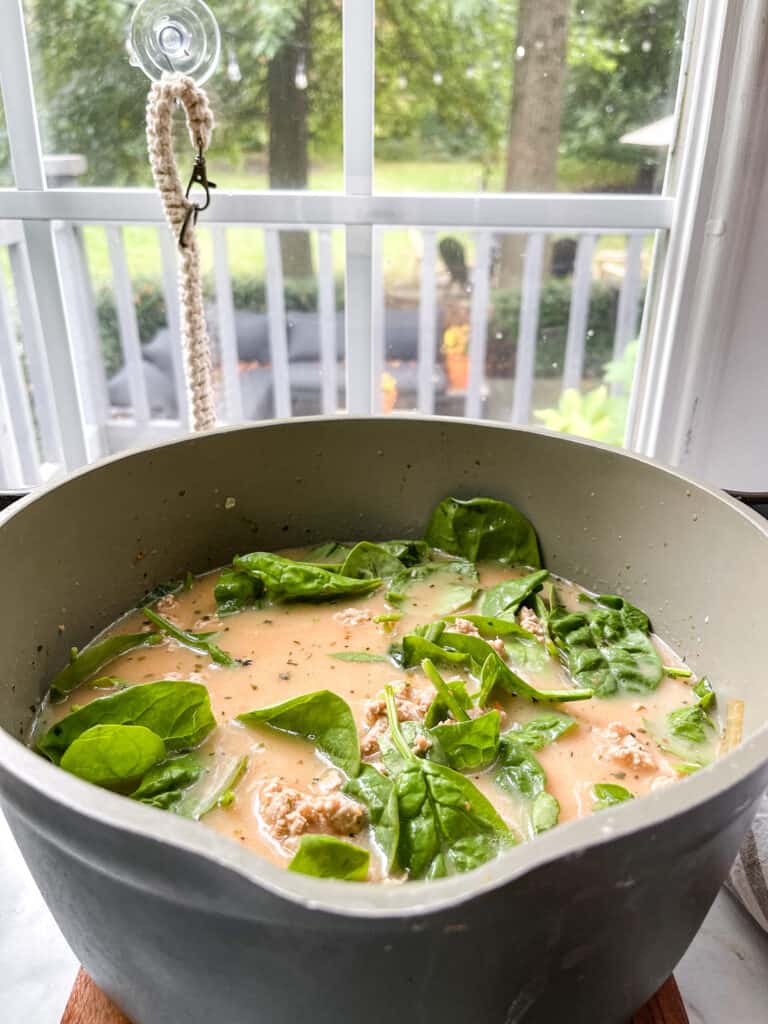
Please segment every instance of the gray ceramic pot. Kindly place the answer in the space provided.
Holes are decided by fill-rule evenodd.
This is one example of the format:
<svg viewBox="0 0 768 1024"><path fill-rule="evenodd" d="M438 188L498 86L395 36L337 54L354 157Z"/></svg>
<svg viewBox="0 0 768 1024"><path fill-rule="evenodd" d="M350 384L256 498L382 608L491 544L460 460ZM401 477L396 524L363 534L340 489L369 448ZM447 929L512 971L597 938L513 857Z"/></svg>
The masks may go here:
<svg viewBox="0 0 768 1024"><path fill-rule="evenodd" d="M137 1024L226 1024L361 1021L419 1024L512 1024L518 1022L622 1023L668 976L699 927L732 861L768 777L768 636L762 611L768 586L767 526L732 500L639 459L587 444L537 433L458 421L348 418L285 422L221 432L146 450L104 463L12 508L0 525L0 557L5 583L0 598L4 675L0 696L0 789L6 814L35 879L72 948L95 979ZM337 537L420 535L428 512L442 496L487 494L508 498L533 518L549 568L597 590L620 590L650 612L656 628L716 684L718 695L746 699L745 741L738 751L683 783L593 818L565 825L468 876L390 888L327 882L287 874L210 830L96 789L52 766L22 746L34 706L72 644L82 644L156 583L185 569L205 570L226 562L233 553Z"/></svg>

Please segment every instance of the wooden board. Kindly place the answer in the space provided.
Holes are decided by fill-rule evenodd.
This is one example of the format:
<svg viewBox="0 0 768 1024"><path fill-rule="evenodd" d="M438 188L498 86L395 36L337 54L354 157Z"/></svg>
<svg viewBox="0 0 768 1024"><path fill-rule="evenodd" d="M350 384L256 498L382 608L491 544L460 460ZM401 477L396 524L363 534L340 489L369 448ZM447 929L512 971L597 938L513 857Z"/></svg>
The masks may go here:
<svg viewBox="0 0 768 1024"><path fill-rule="evenodd" d="M130 1022L98 988L86 973L81 969L76 980L70 999L64 1012L61 1024L130 1024ZM655 995L633 1018L631 1024L689 1024L684 1005L674 978L670 978Z"/></svg>

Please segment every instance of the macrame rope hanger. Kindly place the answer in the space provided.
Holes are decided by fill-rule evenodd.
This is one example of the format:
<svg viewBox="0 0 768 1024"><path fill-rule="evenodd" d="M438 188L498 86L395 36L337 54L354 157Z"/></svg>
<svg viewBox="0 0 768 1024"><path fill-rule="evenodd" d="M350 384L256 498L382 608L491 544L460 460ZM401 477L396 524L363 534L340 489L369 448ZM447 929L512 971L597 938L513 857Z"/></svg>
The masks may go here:
<svg viewBox="0 0 768 1024"><path fill-rule="evenodd" d="M146 108L146 129L149 159L155 184L162 198L166 219L178 245L178 276L181 330L187 388L193 429L201 432L214 427L216 418L210 349L203 300L200 250L195 230L199 214L208 208L214 183L208 180L205 156L214 129L214 119L202 84L215 69L220 51L220 36L214 16L203 0L178 0L178 13L168 16L168 0L142 0L134 14L131 26L132 62L141 67L153 81ZM185 111L189 136L195 151L194 166L186 190L180 176L173 147L173 116L178 105ZM203 189L201 202L191 195L196 184Z"/></svg>

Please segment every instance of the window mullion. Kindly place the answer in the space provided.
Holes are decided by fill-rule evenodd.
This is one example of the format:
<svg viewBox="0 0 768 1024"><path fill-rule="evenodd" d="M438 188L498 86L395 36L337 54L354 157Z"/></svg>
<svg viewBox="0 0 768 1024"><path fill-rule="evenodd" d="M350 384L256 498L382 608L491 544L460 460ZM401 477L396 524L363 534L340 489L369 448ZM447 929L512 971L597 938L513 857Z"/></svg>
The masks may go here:
<svg viewBox="0 0 768 1024"><path fill-rule="evenodd" d="M343 7L343 129L345 193L349 196L371 197L373 184L374 64L375 0L345 0ZM350 413L369 413L372 408L373 389L380 383L372 380L372 315L373 229L369 224L346 227L345 294L346 373L347 407Z"/></svg>
<svg viewBox="0 0 768 1024"><path fill-rule="evenodd" d="M71 346L68 332L57 252L50 222L24 222L24 233L31 266L40 323L54 387L53 392L62 444L64 461L68 469L75 468L87 462L85 435ZM42 149L35 106L27 41L21 0L9 0L5 5L0 42L0 77L11 156L17 189L41 191L46 188Z"/></svg>

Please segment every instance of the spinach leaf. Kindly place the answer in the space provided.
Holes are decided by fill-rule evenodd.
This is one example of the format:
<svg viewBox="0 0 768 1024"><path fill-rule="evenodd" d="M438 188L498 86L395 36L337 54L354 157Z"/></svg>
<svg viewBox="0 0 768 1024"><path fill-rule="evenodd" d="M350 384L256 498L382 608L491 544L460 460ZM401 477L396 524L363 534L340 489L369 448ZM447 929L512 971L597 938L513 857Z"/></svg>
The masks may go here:
<svg viewBox="0 0 768 1024"><path fill-rule="evenodd" d="M384 546L365 541L356 544L346 557L340 570L341 575L349 578L360 579L378 579L391 578L403 570L403 564L395 555L390 553Z"/></svg>
<svg viewBox="0 0 768 1024"><path fill-rule="evenodd" d="M352 547L333 541L329 541L317 546L310 551L307 560L312 563L342 564Z"/></svg>
<svg viewBox="0 0 768 1024"><path fill-rule="evenodd" d="M634 798L634 794L622 786L608 783L602 783L593 785L593 793L594 801L593 811L603 810L630 800Z"/></svg>
<svg viewBox="0 0 768 1024"><path fill-rule="evenodd" d="M482 615L492 617L499 617L506 616L512 618L524 602L540 589L549 576L548 570L540 570L517 579L507 580L484 592L480 605Z"/></svg>
<svg viewBox="0 0 768 1024"><path fill-rule="evenodd" d="M189 753L165 760L151 768L142 778L139 787L130 795L133 799L156 806L167 808L181 797L183 789L195 782L201 775L204 767L202 757L197 753Z"/></svg>
<svg viewBox="0 0 768 1024"><path fill-rule="evenodd" d="M482 560L498 560L511 565L523 564L536 568L541 566L539 547L533 526L520 512L507 503L489 498L480 497L464 501L454 498L446 498L435 508L426 531L425 539L428 544L451 554L461 556L475 562Z"/></svg>
<svg viewBox="0 0 768 1024"><path fill-rule="evenodd" d="M445 615L462 608L473 599L477 591L479 579L475 565L468 561L456 559L424 562L403 570L391 579L386 598L390 603L401 604L406 600L412 587L430 578L430 585L435 591L432 612L437 615Z"/></svg>
<svg viewBox="0 0 768 1024"><path fill-rule="evenodd" d="M329 656L341 661L348 662L372 663L381 662L388 662L390 659L384 655L365 651L341 651L339 652L331 652Z"/></svg>
<svg viewBox="0 0 768 1024"><path fill-rule="evenodd" d="M233 790L247 769L248 761L247 757L220 753L209 759L204 763L202 771L194 783L184 790L179 801L173 805L173 811L181 816L197 820L218 806L227 806L233 800Z"/></svg>
<svg viewBox="0 0 768 1024"><path fill-rule="evenodd" d="M398 559L406 568L428 560L430 556L430 550L428 544L422 540L394 540L390 541L379 542L379 546L383 548Z"/></svg>
<svg viewBox="0 0 768 1024"><path fill-rule="evenodd" d="M146 645L154 645L162 642L162 636L152 631L133 634L119 634L91 644L81 651L72 648L69 664L55 676L50 685L50 694L53 699L63 698L112 660L128 652Z"/></svg>
<svg viewBox="0 0 768 1024"><path fill-rule="evenodd" d="M269 599L278 602L293 600L321 601L343 596L368 594L379 587L382 581L378 578L364 579L353 579L309 563L296 561L274 554L262 552L255 552L235 558L233 564L236 570L247 573L262 585Z"/></svg>
<svg viewBox="0 0 768 1024"><path fill-rule="evenodd" d="M546 777L543 769L526 744L516 741L514 733L506 733L501 738L495 776L495 783L506 791L529 800L532 800L545 790Z"/></svg>
<svg viewBox="0 0 768 1024"><path fill-rule="evenodd" d="M435 687L438 696L457 722L469 722L469 717L461 701L447 685L431 660L427 658L422 661L421 666L423 671Z"/></svg>
<svg viewBox="0 0 768 1024"><path fill-rule="evenodd" d="M653 722L645 721L645 726L662 749L686 763L703 767L711 762L715 754L713 741L716 737L716 727L709 714L715 703L715 693L707 678L703 677L692 689L698 700L693 704L682 707L667 714L662 725Z"/></svg>
<svg viewBox="0 0 768 1024"><path fill-rule="evenodd" d="M550 655L546 647L536 639L528 640L515 637L505 641L505 649L508 661L515 667L524 669L529 673L542 672L550 663Z"/></svg>
<svg viewBox="0 0 768 1024"><path fill-rule="evenodd" d="M604 594L597 598L594 606L583 612L568 613L561 609L551 612L549 620L550 633L565 660L572 678L582 686L593 687L597 696L604 697L620 692L635 693L647 693L656 689L663 676L663 665L649 635L650 626L647 616L622 598Z"/></svg>
<svg viewBox="0 0 768 1024"><path fill-rule="evenodd" d="M545 791L537 795L533 802L531 810L531 821L534 830L537 834L550 829L559 823L560 804L553 795Z"/></svg>
<svg viewBox="0 0 768 1024"><path fill-rule="evenodd" d="M370 856L369 852L363 848L328 835L309 834L302 836L296 853L288 866L288 870L320 878L330 878L351 881L365 881L368 875Z"/></svg>
<svg viewBox="0 0 768 1024"><path fill-rule="evenodd" d="M359 776L349 780L341 787L343 792L366 807L368 819L375 840L385 859L387 872L391 873L395 867L399 836L399 818L397 796L393 782L369 764L362 764Z"/></svg>
<svg viewBox="0 0 768 1024"><path fill-rule="evenodd" d="M431 640L416 634L407 634L403 639L401 645L393 644L390 648L390 656L400 667L407 669L420 665L424 659L429 658L435 663L448 665L463 666L469 661L469 656L462 652L446 650Z"/></svg>
<svg viewBox="0 0 768 1024"><path fill-rule="evenodd" d="M209 638L216 634L212 632L206 632L200 633L183 630L158 614L148 607L143 607L142 614L164 633L179 643L196 651L206 654L216 663L226 667L230 667L239 664L237 660L214 644Z"/></svg>
<svg viewBox="0 0 768 1024"><path fill-rule="evenodd" d="M161 680L132 686L113 694L98 698L76 711L72 712L50 728L38 741L38 750L55 763L59 763L64 752L80 735L93 726L102 724L141 725L155 733L164 741L169 752L196 747L216 725L205 685L187 681Z"/></svg>
<svg viewBox="0 0 768 1024"><path fill-rule="evenodd" d="M139 779L153 766L165 758L166 748L162 739L149 729L138 725L106 725L95 725L81 733L69 746L60 760L60 767L81 778L105 788L125 788Z"/></svg>
<svg viewBox="0 0 768 1024"><path fill-rule="evenodd" d="M421 722L408 720L400 723L400 730L406 743L415 756L422 757L440 764L447 765L448 759L440 744L438 737ZM386 732L379 740L382 761L385 771L392 777L396 776L406 765L390 732ZM422 752L419 745L422 739L427 740L427 749Z"/></svg>
<svg viewBox="0 0 768 1024"><path fill-rule="evenodd" d="M671 666L663 665L663 671L665 675L671 678L691 678L693 674L689 669L674 667L676 666Z"/></svg>
<svg viewBox="0 0 768 1024"><path fill-rule="evenodd" d="M152 605L167 595L176 593L184 588L186 583L186 579L173 579L160 583L145 594L142 601L142 605Z"/></svg>
<svg viewBox="0 0 768 1024"><path fill-rule="evenodd" d="M218 615L225 615L238 612L250 607L258 606L263 595L264 589L261 581L252 577L247 573L228 568L222 571L214 588L214 595L216 602Z"/></svg>
<svg viewBox="0 0 768 1024"><path fill-rule="evenodd" d="M499 750L500 716L498 710L492 710L476 718L440 724L430 729L430 735L438 739L452 769L459 772L482 771L495 761Z"/></svg>
<svg viewBox="0 0 768 1024"><path fill-rule="evenodd" d="M553 742L577 725L575 719L566 714L551 712L530 720L520 728L511 730L509 735L513 736L516 741L523 744L532 751L536 751Z"/></svg>
<svg viewBox="0 0 768 1024"><path fill-rule="evenodd" d="M704 744L709 738L707 730L714 731L714 726L705 709L699 703L674 710L667 715L668 728L672 736L679 737L695 744Z"/></svg>
<svg viewBox="0 0 768 1024"><path fill-rule="evenodd" d="M275 729L301 736L311 741L350 777L356 777L360 769L360 754L358 733L354 718L348 705L342 698L328 690L322 690L299 696L280 703L239 715L238 720L248 725L263 724Z"/></svg>
<svg viewBox="0 0 768 1024"><path fill-rule="evenodd" d="M504 847L514 842L511 832L490 803L470 780L445 765L416 757L404 739L399 723L392 688L387 686L386 697L391 736L405 767L395 777L400 819L399 863L411 878L437 878L456 872L468 871L489 861Z"/></svg>
<svg viewBox="0 0 768 1024"><path fill-rule="evenodd" d="M432 702L427 711L424 721L425 726L429 728L439 724L449 717L450 711L449 707L438 694ZM463 680L459 679L447 680L445 684L450 691L455 702L465 711L472 707L473 701L467 690Z"/></svg>
<svg viewBox="0 0 768 1024"><path fill-rule="evenodd" d="M478 706L485 706L494 685L499 685L512 694L540 701L559 702L590 699L594 692L589 688L558 690L541 690L528 683L510 669L487 642L479 637L447 632L441 635L440 644L469 655L476 671L480 671L482 677ZM491 657L491 664L486 668L487 659Z"/></svg>
<svg viewBox="0 0 768 1024"><path fill-rule="evenodd" d="M693 692L699 699L698 704L701 708L708 709L714 706L716 702L715 692L707 677L702 677L699 681L693 688Z"/></svg>
<svg viewBox="0 0 768 1024"><path fill-rule="evenodd" d="M465 613L460 616L448 616L446 620L450 623L454 622L457 617L470 622L474 625L483 637L502 638L512 637L537 642L535 635L521 626L513 619L507 619L490 616Z"/></svg>

